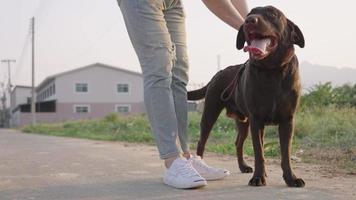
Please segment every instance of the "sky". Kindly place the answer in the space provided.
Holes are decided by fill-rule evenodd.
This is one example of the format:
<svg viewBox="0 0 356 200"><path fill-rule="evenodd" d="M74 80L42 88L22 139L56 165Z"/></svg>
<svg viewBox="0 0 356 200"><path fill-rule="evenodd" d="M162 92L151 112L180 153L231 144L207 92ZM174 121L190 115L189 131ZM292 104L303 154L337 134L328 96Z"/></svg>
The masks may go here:
<svg viewBox="0 0 356 200"><path fill-rule="evenodd" d="M16 59L16 63L11 63L11 79L13 85L31 85L31 55L30 18L35 17L35 81L37 85L47 77L54 74L99 62L134 71L140 72L140 66L127 34L121 13L116 0L0 0L0 59ZM329 1L321 0L296 0L292 1L272 0L247 0L250 9L257 6L273 5L283 11L287 17L300 27L305 37L306 45L303 49L296 47L296 52L301 62L307 62L320 65L356 68L355 48L356 44L355 2L350 0ZM221 58L220 68L241 63L247 59L247 54L234 48L237 31L222 22L209 11L200 0L182 0L185 5L188 46L188 53L190 61L190 84L207 83L219 68L217 60L219 54ZM0 62L0 83L8 83L8 65Z"/></svg>

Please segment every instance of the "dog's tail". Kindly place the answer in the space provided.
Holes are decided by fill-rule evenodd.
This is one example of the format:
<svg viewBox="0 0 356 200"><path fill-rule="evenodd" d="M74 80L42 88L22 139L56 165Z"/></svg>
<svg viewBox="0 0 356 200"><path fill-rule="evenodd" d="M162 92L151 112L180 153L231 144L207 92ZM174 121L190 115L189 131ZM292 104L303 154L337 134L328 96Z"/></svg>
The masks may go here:
<svg viewBox="0 0 356 200"><path fill-rule="evenodd" d="M222 74L223 70L220 70L219 72L215 74L211 80L210 79L209 83L202 88L196 90L190 91L188 91L187 96L188 94L188 98L186 99L193 101L201 100L201 99L205 98L206 93L209 86L212 82Z"/></svg>
<svg viewBox="0 0 356 200"><path fill-rule="evenodd" d="M204 98L205 98L206 90L207 92L207 86L209 85L207 85L202 88L196 90L190 91L188 91L187 96L188 96L188 100L195 101L200 100Z"/></svg>

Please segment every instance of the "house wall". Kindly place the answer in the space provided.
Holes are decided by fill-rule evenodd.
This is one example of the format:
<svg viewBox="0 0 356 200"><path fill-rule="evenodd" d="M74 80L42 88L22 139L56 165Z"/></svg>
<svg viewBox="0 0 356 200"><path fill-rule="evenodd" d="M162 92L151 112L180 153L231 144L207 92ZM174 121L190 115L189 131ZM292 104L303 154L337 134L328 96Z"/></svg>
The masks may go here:
<svg viewBox="0 0 356 200"><path fill-rule="evenodd" d="M54 79L48 83L45 87L41 88L41 90L37 91L36 101L39 102L55 100L57 98L56 93L56 89L55 79Z"/></svg>
<svg viewBox="0 0 356 200"><path fill-rule="evenodd" d="M103 103L111 103L132 102L136 103L143 102L143 83L142 77L134 74L128 73L123 72L118 70L104 67L97 66L93 66L85 69L61 76L56 78L56 94L57 102L64 103L94 103L98 102ZM88 83L88 93L79 93L75 92L75 83ZM129 93L121 94L117 92L117 83L125 83L129 84Z"/></svg>
<svg viewBox="0 0 356 200"><path fill-rule="evenodd" d="M15 87L15 88L11 94L11 110L15 109L18 105L22 104L26 104L27 102L27 98L31 97L31 88L25 87Z"/></svg>
<svg viewBox="0 0 356 200"><path fill-rule="evenodd" d="M59 118L64 120L68 119L72 119L95 118L100 118L104 117L110 113L112 113L116 112L115 109L116 105L120 104L125 105L130 105L131 109L130 115L131 114L140 114L144 113L144 105L141 103L122 102L124 103L58 103L57 106L57 110L58 110L57 114ZM89 113L75 113L74 110L75 105L87 105L91 108L89 109Z"/></svg>
<svg viewBox="0 0 356 200"><path fill-rule="evenodd" d="M37 94L40 95L50 87L54 85L55 87L55 93L44 98L40 99L40 101L56 100L56 113L36 113L37 122L49 123L85 119L95 119L104 117L110 113L116 112L116 105L122 105L129 106L130 110L128 114L140 114L145 113L145 109L143 101L143 80L141 75L139 74L104 66L99 64L55 76L50 80L37 91ZM16 126L20 126L32 123L32 117L31 113L24 113L16 112L14 115L14 123ZM76 83L88 83L88 93L79 93L75 91L75 87ZM90 108L88 113L75 113L74 105L88 105ZM117 84L121 84L129 84L129 93L117 93Z"/></svg>
<svg viewBox="0 0 356 200"><path fill-rule="evenodd" d="M102 118L106 116L110 113L114 113L115 109L116 103L96 103L84 104L90 106L90 113L74 113L74 105L78 105L78 103L58 103L57 108L58 112L54 113L36 113L36 123L50 123L71 121L89 119L97 119ZM32 113L26 113L16 112L13 116L14 126L21 126L33 123L32 122ZM142 103L122 103L131 105L131 110L130 114L140 114L144 113L144 107ZM126 114L121 114L124 115Z"/></svg>

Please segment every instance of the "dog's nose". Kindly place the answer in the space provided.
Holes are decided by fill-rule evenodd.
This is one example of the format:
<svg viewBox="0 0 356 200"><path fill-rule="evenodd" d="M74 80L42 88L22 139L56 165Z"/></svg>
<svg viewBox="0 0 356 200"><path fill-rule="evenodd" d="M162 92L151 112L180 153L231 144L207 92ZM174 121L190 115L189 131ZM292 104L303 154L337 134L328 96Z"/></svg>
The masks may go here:
<svg viewBox="0 0 356 200"><path fill-rule="evenodd" d="M245 23L247 24L256 25L258 22L258 20L257 16L249 15L251 16L249 16L245 19Z"/></svg>

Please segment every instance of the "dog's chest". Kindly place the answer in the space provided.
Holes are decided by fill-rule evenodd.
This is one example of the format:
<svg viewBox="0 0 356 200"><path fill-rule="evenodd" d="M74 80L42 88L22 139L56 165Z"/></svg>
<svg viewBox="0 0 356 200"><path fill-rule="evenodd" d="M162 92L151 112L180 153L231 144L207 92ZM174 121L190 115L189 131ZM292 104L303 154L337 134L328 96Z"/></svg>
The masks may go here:
<svg viewBox="0 0 356 200"><path fill-rule="evenodd" d="M262 71L264 72L256 71L258 72L251 73L246 85L247 89L245 97L246 104L248 109L249 113L262 120L267 124L277 124L294 109L291 109L291 102L295 102L294 101L293 89L291 87L290 80L286 80L286 79L282 72L276 71Z"/></svg>

